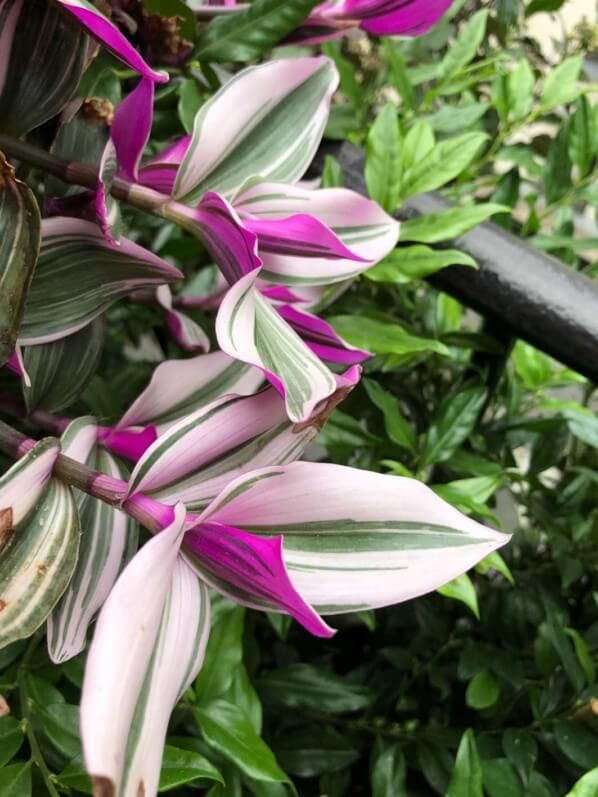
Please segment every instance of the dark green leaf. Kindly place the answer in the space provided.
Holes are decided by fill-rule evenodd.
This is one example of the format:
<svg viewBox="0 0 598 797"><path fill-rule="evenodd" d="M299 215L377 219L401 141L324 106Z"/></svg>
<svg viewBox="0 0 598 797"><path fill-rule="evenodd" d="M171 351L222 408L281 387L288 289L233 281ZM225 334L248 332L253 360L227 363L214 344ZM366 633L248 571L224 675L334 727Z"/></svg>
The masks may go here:
<svg viewBox="0 0 598 797"><path fill-rule="evenodd" d="M556 742L560 750L572 761L580 767L587 769L593 768L597 761L598 735L591 731L590 727L578 722L570 721L559 721L554 724L554 733Z"/></svg>
<svg viewBox="0 0 598 797"><path fill-rule="evenodd" d="M23 742L24 736L20 723L14 717L8 716L0 717L0 767L2 767L10 761L20 748Z"/></svg>
<svg viewBox="0 0 598 797"><path fill-rule="evenodd" d="M365 273L366 277L376 282L403 284L416 280L420 280L444 268L454 265L464 265L476 268L476 262L468 255L457 250L435 250L425 245L413 245L395 249L381 262Z"/></svg>
<svg viewBox="0 0 598 797"><path fill-rule="evenodd" d="M473 731L469 729L464 734L460 743L454 767L446 797L483 797L482 780L482 770Z"/></svg>
<svg viewBox="0 0 598 797"><path fill-rule="evenodd" d="M306 709L311 711L335 714L358 711L369 706L373 699L373 695L367 687L349 683L347 679L308 664L294 664L287 667L265 673L260 679L258 685L265 701L285 708L296 709Z"/></svg>
<svg viewBox="0 0 598 797"><path fill-rule="evenodd" d="M287 732L276 740L275 747L277 755L285 769L292 774L301 777L311 777L341 770L348 766L359 758L359 753L348 737L346 733L340 733L328 727L320 725L299 730Z"/></svg>
<svg viewBox="0 0 598 797"><path fill-rule="evenodd" d="M398 400L391 394L383 389L377 382L367 379L362 382L370 399L383 413L386 432L392 441L414 453L417 446L417 437L416 430L402 414Z"/></svg>
<svg viewBox="0 0 598 797"><path fill-rule="evenodd" d="M267 50L274 46L301 23L309 14L319 0L286 0L281 4L279 0L256 0L250 6L233 14L215 18L200 34L195 50L195 58L207 61L245 61L257 59Z"/></svg>
<svg viewBox="0 0 598 797"><path fill-rule="evenodd" d="M208 759L196 752L180 749L166 744L164 751L159 788L160 792L167 791L191 782L199 778L225 784L222 776Z"/></svg>
<svg viewBox="0 0 598 797"><path fill-rule="evenodd" d="M406 781L406 764L404 756L398 744L391 744L378 740L374 749L371 767L371 781L372 797L407 797Z"/></svg>
<svg viewBox="0 0 598 797"><path fill-rule="evenodd" d="M396 107L391 103L387 103L380 111L368 134L365 176L369 195L380 204L389 212L393 212L396 208L400 194L401 175L403 167Z"/></svg>
<svg viewBox="0 0 598 797"><path fill-rule="evenodd" d="M14 764L0 769L0 794L4 797L31 797L32 793L31 772L31 762Z"/></svg>
<svg viewBox="0 0 598 797"><path fill-rule="evenodd" d="M197 695L201 702L209 701L222 696L231 686L236 669L240 666L243 654L242 639L245 611L242 607L231 604L224 606L216 617L211 629L206 654L202 668L194 686Z"/></svg>
<svg viewBox="0 0 598 797"><path fill-rule="evenodd" d="M525 793L518 778L517 774L507 759L503 758L487 760L482 762L484 788L490 797L525 797Z"/></svg>
<svg viewBox="0 0 598 797"><path fill-rule="evenodd" d="M427 214L403 222L401 226L400 241L415 241L430 244L457 238L488 219L495 214L512 212L508 206L490 203L453 208L435 213ZM365 272L368 277L371 272Z"/></svg>
<svg viewBox="0 0 598 797"><path fill-rule="evenodd" d="M473 386L462 390L455 395L450 395L440 404L429 428L424 447L423 461L426 465L444 461L449 458L470 434L475 425L486 398L486 389L480 386Z"/></svg>
<svg viewBox="0 0 598 797"><path fill-rule="evenodd" d="M528 731L515 729L508 729L503 733L502 742L502 747L507 757L519 774L523 782L527 784L536 761L538 753L538 746L532 734Z"/></svg>
<svg viewBox="0 0 598 797"><path fill-rule="evenodd" d="M289 779L278 765L273 753L255 731L242 711L235 706L223 700L216 700L200 708L193 709L205 740L220 753L233 762L249 777L262 781L285 782Z"/></svg>
<svg viewBox="0 0 598 797"><path fill-rule="evenodd" d="M468 685L466 693L466 701L468 706L477 710L483 710L495 704L500 696L500 686L496 678L491 672L486 671L482 671L477 673Z"/></svg>

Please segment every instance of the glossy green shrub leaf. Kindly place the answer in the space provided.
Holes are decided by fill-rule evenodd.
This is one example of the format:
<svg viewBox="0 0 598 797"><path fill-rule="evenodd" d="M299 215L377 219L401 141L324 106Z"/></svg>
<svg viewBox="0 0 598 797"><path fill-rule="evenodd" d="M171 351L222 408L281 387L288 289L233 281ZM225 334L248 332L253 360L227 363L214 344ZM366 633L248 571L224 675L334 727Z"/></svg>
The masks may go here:
<svg viewBox="0 0 598 797"><path fill-rule="evenodd" d="M359 758L359 752L352 740L347 733L342 733L329 726L318 725L304 726L296 730L289 730L276 740L276 754L287 772L298 777L310 777L322 775L326 773L338 773Z"/></svg>
<svg viewBox="0 0 598 797"><path fill-rule="evenodd" d="M467 574L463 574L445 585L439 588L438 592L445 597L462 602L470 609L475 616L479 619L479 609L477 595L474 584Z"/></svg>
<svg viewBox="0 0 598 797"><path fill-rule="evenodd" d="M473 730L466 730L460 742L453 772L446 795L446 797L483 797L482 778L482 770Z"/></svg>
<svg viewBox="0 0 598 797"><path fill-rule="evenodd" d="M200 33L195 50L195 57L207 61L245 61L257 59L267 50L275 45L302 22L316 5L319 0L287 0L283 5L277 0L256 0L250 6L232 15L216 18Z"/></svg>
<svg viewBox="0 0 598 797"><path fill-rule="evenodd" d="M367 142L367 153L365 171L365 177L369 195L376 201L388 212L392 212L396 209L400 195L403 165L396 107L388 102L380 111L369 132Z"/></svg>
<svg viewBox="0 0 598 797"><path fill-rule="evenodd" d="M528 784L531 775L538 756L538 746L531 732L524 730L512 729L508 729L503 733L502 740L502 746L505 754L513 766L517 771L523 783Z"/></svg>
<svg viewBox="0 0 598 797"><path fill-rule="evenodd" d="M373 695L367 687L348 683L347 680L325 670L311 665L298 663L276 670L266 672L259 680L258 686L266 703L290 709L301 709L336 714L358 711L367 707L372 703Z"/></svg>
<svg viewBox="0 0 598 797"><path fill-rule="evenodd" d="M445 80L457 74L473 60L484 38L488 16L488 12L485 8L475 13L464 26L459 35L449 48L440 65L440 73Z"/></svg>
<svg viewBox="0 0 598 797"><path fill-rule="evenodd" d="M398 248L393 251L381 262L365 273L366 277L372 281L396 284L404 284L414 281L423 279L446 267L454 265L463 265L476 268L477 264L473 258L465 253L457 250L435 250L425 245L412 245Z"/></svg>
<svg viewBox="0 0 598 797"><path fill-rule="evenodd" d="M472 708L478 710L482 710L493 706L498 700L500 696L500 686L496 678L491 672L485 671L481 671L475 675L468 685L466 693L466 703Z"/></svg>
<svg viewBox="0 0 598 797"><path fill-rule="evenodd" d="M510 213L510 207L493 203L485 203L477 205L451 208L444 211L422 215L414 219L409 219L401 224L400 242L413 241L430 244L457 238L496 214L503 213Z"/></svg>
<svg viewBox="0 0 598 797"><path fill-rule="evenodd" d="M0 769L0 794L4 797L32 797L32 778L31 776L32 762L13 764Z"/></svg>
<svg viewBox="0 0 598 797"><path fill-rule="evenodd" d="M250 722L240 709L224 700L220 699L211 702L200 708L194 708L193 712L200 727L203 736L208 743L223 756L236 764L245 774L254 779L260 781L287 782L288 778L279 766L272 752L261 738L257 735Z"/></svg>
<svg viewBox="0 0 598 797"><path fill-rule="evenodd" d="M413 453L417 446L417 437L416 430L402 414L398 400L375 381L368 379L362 383L371 401L383 412L385 428L390 439L398 445L405 447Z"/></svg>
<svg viewBox="0 0 598 797"><path fill-rule="evenodd" d="M419 352L433 352L443 355L449 355L449 349L437 340L419 337L408 332L398 324L380 321L372 318L361 318L358 327L354 322L354 316L335 316L329 319L337 332L352 345L359 347L377 354L397 354L401 355Z"/></svg>
<svg viewBox="0 0 598 797"><path fill-rule="evenodd" d="M160 792L167 791L186 784L190 784L199 779L217 782L224 786L224 780L221 774L205 756L193 751L179 749L170 745L166 745L162 762L159 786Z"/></svg>
<svg viewBox="0 0 598 797"><path fill-rule="evenodd" d="M372 797L407 797L406 780L406 762L400 746L395 743L389 743L379 740L374 748L371 765L371 779Z"/></svg>
<svg viewBox="0 0 598 797"><path fill-rule="evenodd" d="M565 797L594 797L598 790L598 767L592 769L576 782L573 788Z"/></svg>
<svg viewBox="0 0 598 797"><path fill-rule="evenodd" d="M486 399L486 390L481 386L472 386L465 388L454 395L450 395L440 404L428 430L424 446L423 461L428 464L444 461L450 457L469 435L473 429Z"/></svg>
<svg viewBox="0 0 598 797"><path fill-rule="evenodd" d="M18 720L11 716L2 716L0 719L0 767L5 766L14 756L20 748L24 740L24 732Z"/></svg>
<svg viewBox="0 0 598 797"><path fill-rule="evenodd" d="M406 198L413 195L437 189L454 179L471 164L487 137L484 133L471 132L449 138L436 144L430 152L410 169L405 172L401 184L401 198Z"/></svg>
<svg viewBox="0 0 598 797"><path fill-rule="evenodd" d="M244 607L229 604L221 606L218 613L214 612L215 616L212 623L204 662L200 673L194 684L194 689L199 700L203 702L209 701L222 696L231 686L236 671L241 665L243 653L242 639L245 615Z"/></svg>
<svg viewBox="0 0 598 797"><path fill-rule="evenodd" d="M553 69L549 73L544 83L541 96L541 102L543 110L548 110L575 100L581 92L578 81L582 65L582 56L574 56L565 59Z"/></svg>
<svg viewBox="0 0 598 797"><path fill-rule="evenodd" d="M483 777L483 782L484 788L489 797L525 797L525 792L515 770L509 761L504 758L498 758L482 761Z"/></svg>

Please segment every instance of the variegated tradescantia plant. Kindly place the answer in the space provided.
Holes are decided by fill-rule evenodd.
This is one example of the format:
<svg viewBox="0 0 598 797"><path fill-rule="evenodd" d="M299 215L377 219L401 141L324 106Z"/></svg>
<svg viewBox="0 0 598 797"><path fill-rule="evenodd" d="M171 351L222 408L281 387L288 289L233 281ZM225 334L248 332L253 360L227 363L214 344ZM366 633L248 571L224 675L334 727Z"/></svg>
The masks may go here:
<svg viewBox="0 0 598 797"><path fill-rule="evenodd" d="M170 715L201 672L210 630L210 603L217 595L260 611L291 616L317 638L335 634L326 618L403 602L443 586L506 544L508 536L462 515L418 480L301 459L336 407L357 384L370 353L347 343L317 312L394 249L400 225L376 203L342 187L320 188L304 178L322 138L339 78L333 62L321 55L284 56L226 74L209 66L209 37L238 13L241 47L244 18L257 25L245 34L251 48L258 37L312 41L318 25L338 33L358 25L370 32L414 35L429 28L449 6L449 2L290 2L273 27L254 22L276 3L258 0L246 8L229 3L190 8L180 0L173 4L191 28L206 10L216 17L198 36L196 53L203 70L187 114L188 131L145 153L161 107L155 88L181 72L175 57L185 50L174 17L134 15L138 3L78 0L0 0L0 351L3 368L0 408L23 424L53 434L37 440L0 421L0 450L16 461L0 479L0 656L29 638L29 656L45 630L50 661L65 667L88 647L82 685L80 723L83 760L68 742L74 788L90 788L100 797L149 797L157 792ZM163 361L118 423L108 425L87 414L71 420L56 414L77 401L99 363L108 310L124 298L164 324L178 346L196 356ZM195 716L220 755L255 732L237 707L215 702ZM197 259L210 257L216 267L193 273L152 252L166 229L181 228ZM250 783L288 781L266 744L258 738L243 770ZM45 789L54 797L70 782L49 773L31 716L25 714L29 745ZM126 213L145 214L154 232L153 247ZM207 331L188 310L216 309L213 328ZM197 776L218 783L223 777L206 758ZM217 275L208 289L194 293L194 282L205 272ZM223 714L239 736L217 741ZM155 70L157 39L172 55ZM133 77L133 89L121 99L121 80ZM20 679L23 711L27 712L26 684ZM107 317L118 326L118 306ZM121 210L131 233L125 238Z"/></svg>

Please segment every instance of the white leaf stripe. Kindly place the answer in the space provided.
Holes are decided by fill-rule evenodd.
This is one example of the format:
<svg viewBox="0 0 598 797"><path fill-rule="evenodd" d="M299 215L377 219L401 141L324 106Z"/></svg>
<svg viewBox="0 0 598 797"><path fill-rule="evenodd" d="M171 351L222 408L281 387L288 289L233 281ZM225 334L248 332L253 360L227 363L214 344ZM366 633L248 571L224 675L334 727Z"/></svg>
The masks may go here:
<svg viewBox="0 0 598 797"><path fill-rule="evenodd" d="M268 537L283 535L285 561L292 581L299 593L319 612L330 613L383 606L407 600L435 589L464 572L508 541L509 536L485 527L460 513L416 480L367 472L340 466L316 463L295 463L284 467L254 471L230 484L200 516L200 521L209 520Z"/></svg>
<svg viewBox="0 0 598 797"><path fill-rule="evenodd" d="M93 640L88 654L81 699L81 734L86 765L96 789L110 789L109 794L121 794L120 789L128 739L138 700L153 653L155 640L158 634L184 530L185 508L181 503L173 509L173 522L143 546L122 572L104 605L97 620Z"/></svg>
<svg viewBox="0 0 598 797"><path fill-rule="evenodd" d="M69 582L76 564L79 541L79 519L75 501L69 487L56 480L52 480L45 494L26 523L12 538L0 559L0 648L16 640L28 637L42 624L64 591Z"/></svg>
<svg viewBox="0 0 598 797"><path fill-rule="evenodd" d="M225 85L197 114L191 143L177 174L174 195L187 201L194 201L208 189L230 196L252 175L259 174L268 179L293 182L301 177L312 159L319 144L327 118L330 98L338 82L338 76L332 62L325 58L297 58L276 61L243 70Z"/></svg>
<svg viewBox="0 0 598 797"><path fill-rule="evenodd" d="M299 458L309 443L319 433L315 423L296 431L287 419L282 400L271 386L257 395L247 397L231 396L188 416L171 428L152 445L136 465L130 481L129 493L142 492L170 504L171 500L182 500L190 510L203 507L231 481L247 470L277 464L285 464Z"/></svg>
<svg viewBox="0 0 598 797"><path fill-rule="evenodd" d="M26 303L20 337L21 344L31 344L51 341L77 331L99 315L115 301L135 289L158 285L180 277L178 270L141 247L123 239L118 247L106 243L95 224L73 219L54 218L42 223L42 244L39 258Z"/></svg>
<svg viewBox="0 0 598 797"><path fill-rule="evenodd" d="M3 517L3 525L9 525L0 536L0 550L8 543L13 530L18 527L33 509L42 496L49 482L56 459L61 450L58 441L52 438L48 438L40 441L5 473L0 478L0 511L10 510L10 518Z"/></svg>
<svg viewBox="0 0 598 797"><path fill-rule="evenodd" d="M140 794L153 795L157 790L162 754L169 718L174 705L197 675L203 662L210 629L210 610L208 590L180 556L173 572L171 588L167 598L153 654L138 700L127 746L122 792L123 797L136 797Z"/></svg>
<svg viewBox="0 0 598 797"><path fill-rule="evenodd" d="M87 629L96 612L101 608L119 574L137 548L138 525L123 512L88 495L78 493L77 498L80 512L81 530L80 554L73 577L64 595L48 620L48 648L51 659L56 663L64 662L81 652L85 645ZM124 470L108 452L98 447L88 464L101 472L116 478L127 478Z"/></svg>
<svg viewBox="0 0 598 797"><path fill-rule="evenodd" d="M154 423L161 432L180 419L217 399L228 392L242 394L253 393L263 381L263 377L259 371L233 359L220 351L184 360L172 360L162 363L155 369L150 383L125 414L119 423L118 428Z"/></svg>
<svg viewBox="0 0 598 797"><path fill-rule="evenodd" d="M88 38L78 25L60 12L53 3L42 0L4 0L0 5L0 132L20 136L56 115L70 98L76 89L85 65Z"/></svg>

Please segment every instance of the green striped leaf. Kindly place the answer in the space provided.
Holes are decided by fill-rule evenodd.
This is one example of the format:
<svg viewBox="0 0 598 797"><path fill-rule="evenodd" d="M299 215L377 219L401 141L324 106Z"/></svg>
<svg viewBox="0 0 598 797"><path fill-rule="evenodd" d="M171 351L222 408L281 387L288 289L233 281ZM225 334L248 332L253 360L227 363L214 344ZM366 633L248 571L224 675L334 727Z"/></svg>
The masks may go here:
<svg viewBox="0 0 598 797"><path fill-rule="evenodd" d="M417 480L369 472L330 464L294 463L286 466L253 471L234 481L202 514L199 522L208 520L270 538L283 534L284 560L293 584L301 596L319 612L331 614L374 608L404 601L436 589L472 567L491 552L508 542L509 536L481 525L463 515ZM212 585L230 594L231 590L216 582ZM240 595L234 596L251 605L255 605Z"/></svg>
<svg viewBox="0 0 598 797"><path fill-rule="evenodd" d="M0 552L8 544L16 528L25 520L42 496L49 482L55 462L60 450L59 442L51 437L40 441L13 465L0 479Z"/></svg>
<svg viewBox="0 0 598 797"><path fill-rule="evenodd" d="M158 787L161 760L170 714L181 695L197 675L202 663L209 632L209 601L207 590L178 554L184 530L185 510L181 503L174 508L172 524L144 545L121 574L100 613L89 653L81 701L81 731L86 765L97 792L122 797L135 797L140 794L155 794Z"/></svg>
<svg viewBox="0 0 598 797"><path fill-rule="evenodd" d="M23 312L27 293L33 274L40 246L40 215L36 200L28 186L14 178L14 171L0 152L0 365L6 361L14 349Z"/></svg>
<svg viewBox="0 0 598 797"><path fill-rule="evenodd" d="M0 97L0 132L20 136L56 115L75 92L85 66L89 40L83 30L54 4L45 0L1 0L0 5Z"/></svg>
<svg viewBox="0 0 598 797"><path fill-rule="evenodd" d="M48 343L25 347L22 350L25 369L31 384L23 386L25 401L29 413L39 408L52 412L57 412L71 405L81 394L96 371L102 352L105 333L105 326L102 318L97 318L89 324L70 336Z"/></svg>
<svg viewBox="0 0 598 797"><path fill-rule="evenodd" d="M256 270L245 276L229 289L221 304L216 321L216 334L221 349L230 356L261 369L276 380L284 390L288 416L292 421L300 422L309 418L317 405L337 390L335 376L306 345L287 323L258 291L255 286L260 270Z"/></svg>
<svg viewBox="0 0 598 797"><path fill-rule="evenodd" d="M183 360L169 360L157 366L148 385L123 416L118 425L118 430L139 425L154 424L159 432L163 432L174 423L228 393L252 394L264 381L261 372L229 357L220 351Z"/></svg>
<svg viewBox="0 0 598 797"><path fill-rule="evenodd" d="M0 557L0 649L16 640L30 636L45 620L67 587L76 565L79 542L79 520L77 507L70 488L54 478L24 525L18 526Z"/></svg>
<svg viewBox="0 0 598 797"><path fill-rule="evenodd" d="M189 203L196 201L207 191L216 191L229 198L251 177L258 175L268 181L294 182L303 176L320 142L328 115L331 97L338 83L338 75L332 62L324 56L278 60L243 70L226 83L199 111L195 119L192 139L176 177L174 196Z"/></svg>
<svg viewBox="0 0 598 797"><path fill-rule="evenodd" d="M148 251L126 239L121 239L118 246L108 243L96 225L82 220L63 217L57 217L42 221L42 244L37 266L27 299L20 335L20 343L28 345L53 341L76 332L102 313L116 300L139 288L155 286L182 277L178 270Z"/></svg>
<svg viewBox="0 0 598 797"><path fill-rule="evenodd" d="M80 550L76 568L70 583L58 604L48 619L48 648L51 660L60 664L77 655L84 648L88 626L108 596L119 574L137 548L138 536L138 525L123 512L80 491L74 491L79 510L81 529ZM96 446L97 426L92 418L81 418L72 422L63 435L62 446L63 453L113 478L126 478L126 472L108 452Z"/></svg>
<svg viewBox="0 0 598 797"><path fill-rule="evenodd" d="M254 396L229 396L185 417L160 436L137 463L129 483L129 494L140 492L167 503L182 500L189 510L196 510L205 506L231 481L249 470L272 465L285 464L298 459L310 442L319 434L320 424L316 422L296 428L288 421L283 400L272 386Z"/></svg>

